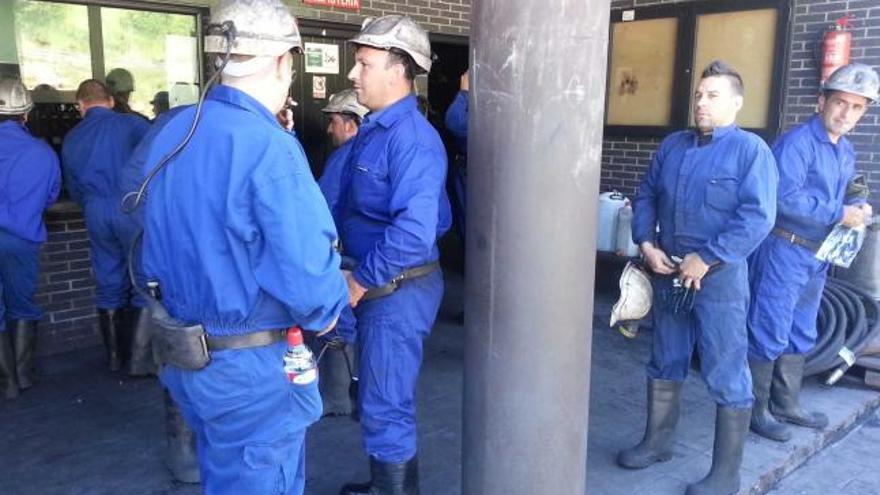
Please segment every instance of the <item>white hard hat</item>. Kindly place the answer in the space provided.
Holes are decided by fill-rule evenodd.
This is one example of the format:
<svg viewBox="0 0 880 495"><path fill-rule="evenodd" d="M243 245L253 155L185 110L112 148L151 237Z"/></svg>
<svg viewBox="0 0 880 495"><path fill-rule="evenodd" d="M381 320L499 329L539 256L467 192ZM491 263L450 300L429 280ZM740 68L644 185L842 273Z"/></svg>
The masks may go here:
<svg viewBox="0 0 880 495"><path fill-rule="evenodd" d="M623 271L619 283L621 293L620 297L612 308L610 326L614 326L618 322L639 320L645 317L652 307L653 290L649 276L639 267L632 262L628 262Z"/></svg>
<svg viewBox="0 0 880 495"><path fill-rule="evenodd" d="M370 110L358 102L356 92L352 89L347 89L334 94L330 97L327 105L321 110L325 113L347 113L355 115L362 120L369 111Z"/></svg>
<svg viewBox="0 0 880 495"><path fill-rule="evenodd" d="M233 25L231 54L265 57L277 57L294 48L302 50L302 41L296 20L287 7L279 0L221 0L211 11L211 26L222 25L230 21ZM227 37L225 32L209 31L204 40L206 53L227 53Z"/></svg>
<svg viewBox="0 0 880 495"><path fill-rule="evenodd" d="M16 78L2 78L0 81L0 115L13 115L24 114L30 111L33 107L33 101L30 93L20 80Z"/></svg>
<svg viewBox="0 0 880 495"><path fill-rule="evenodd" d="M823 85L822 89L825 91L840 91L864 97L872 102L877 101L880 96L880 78L875 70L865 64L857 63L850 63L835 70L828 78Z"/></svg>
<svg viewBox="0 0 880 495"><path fill-rule="evenodd" d="M350 40L349 43L368 46L375 48L386 50L397 48L405 52L412 57L417 66L425 72L429 72L432 64L432 58L430 42L427 32L412 19L408 16L397 14L393 14L373 19L366 19L360 33Z"/></svg>

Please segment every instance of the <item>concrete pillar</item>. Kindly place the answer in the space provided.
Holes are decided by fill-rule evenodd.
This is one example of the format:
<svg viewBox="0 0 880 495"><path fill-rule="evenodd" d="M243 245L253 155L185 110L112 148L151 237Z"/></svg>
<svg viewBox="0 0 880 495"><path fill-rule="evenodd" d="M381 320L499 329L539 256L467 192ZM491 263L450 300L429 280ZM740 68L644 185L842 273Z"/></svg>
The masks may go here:
<svg viewBox="0 0 880 495"><path fill-rule="evenodd" d="M466 290L466 337L463 435L462 490L465 495L584 495L585 489L595 246L605 92L609 12L609 0L549 1L509 0L476 0L472 3Z"/></svg>

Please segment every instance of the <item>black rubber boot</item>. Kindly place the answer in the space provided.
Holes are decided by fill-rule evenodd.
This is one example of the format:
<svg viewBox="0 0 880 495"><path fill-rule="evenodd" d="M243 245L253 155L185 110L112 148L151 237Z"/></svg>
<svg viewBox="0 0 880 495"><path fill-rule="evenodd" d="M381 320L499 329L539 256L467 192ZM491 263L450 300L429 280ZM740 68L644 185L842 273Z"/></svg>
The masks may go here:
<svg viewBox="0 0 880 495"><path fill-rule="evenodd" d="M178 407L166 389L164 393L165 399L167 444L165 464L176 481L195 484L200 482L200 475L196 451L194 433L185 422Z"/></svg>
<svg viewBox="0 0 880 495"><path fill-rule="evenodd" d="M634 447L620 452L617 457L617 463L624 468L633 469L640 469L645 468L655 463L667 461L673 457L673 450L674 436L680 410L679 406L680 398L681 382L654 379L648 381L647 401L648 411L646 430L642 441Z"/></svg>
<svg viewBox="0 0 880 495"><path fill-rule="evenodd" d="M368 483L344 485L339 495L419 495L418 460L416 456L405 463L384 463L371 458L370 463L372 480Z"/></svg>
<svg viewBox="0 0 880 495"><path fill-rule="evenodd" d="M150 328L150 313L144 308L137 308L134 312L132 320L129 368L129 375L134 376L148 376L157 374L157 367L153 357L151 342Z"/></svg>
<svg viewBox="0 0 880 495"><path fill-rule="evenodd" d="M772 383L770 407L771 413L780 421L814 429L824 429L828 424L828 417L821 413L804 411L799 403L799 398L802 384L805 361L804 355L798 354L786 354L779 357L776 362Z"/></svg>
<svg viewBox="0 0 880 495"><path fill-rule="evenodd" d="M749 361L753 385L754 403L751 414L750 429L758 435L779 442L785 442L791 439L791 433L783 424L779 422L770 414L768 409L775 361Z"/></svg>
<svg viewBox="0 0 880 495"><path fill-rule="evenodd" d="M119 332L119 321L121 314L116 310L98 309L99 323L99 327L107 354L108 358L108 367L110 371L118 371L121 367L121 362Z"/></svg>
<svg viewBox="0 0 880 495"><path fill-rule="evenodd" d="M700 481L687 487L686 495L731 495L737 493L740 487L740 469L742 463L745 439L749 428L751 413L751 408L732 408L719 406L716 411L715 432L712 465L708 475Z"/></svg>
<svg viewBox="0 0 880 495"><path fill-rule="evenodd" d="M341 416L350 415L354 409L349 392L352 375L350 369L354 362L354 350L352 345L341 344L339 348L327 349L319 365L319 372L321 379L319 384L323 405L323 416Z"/></svg>
<svg viewBox="0 0 880 495"><path fill-rule="evenodd" d="M13 341L17 377L19 388L23 390L32 387L36 381L37 377L35 362L36 332L36 326L37 322L33 320L15 320L12 325Z"/></svg>
<svg viewBox="0 0 880 495"><path fill-rule="evenodd" d="M14 355L9 328L4 331L0 332L0 389L5 399L13 399L19 396L19 386L16 374Z"/></svg>

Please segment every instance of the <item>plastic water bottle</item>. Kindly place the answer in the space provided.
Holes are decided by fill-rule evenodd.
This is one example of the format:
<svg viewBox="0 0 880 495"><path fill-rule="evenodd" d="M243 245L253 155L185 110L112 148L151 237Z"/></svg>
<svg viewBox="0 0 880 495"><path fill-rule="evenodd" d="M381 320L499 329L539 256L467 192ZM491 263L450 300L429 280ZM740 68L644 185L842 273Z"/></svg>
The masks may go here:
<svg viewBox="0 0 880 495"><path fill-rule="evenodd" d="M303 342L302 330L298 327L291 327L287 333L287 339L288 349L283 358L284 366L284 370L287 375L290 382L299 385L306 385L311 383L317 379L317 364L314 355L311 351Z"/></svg>

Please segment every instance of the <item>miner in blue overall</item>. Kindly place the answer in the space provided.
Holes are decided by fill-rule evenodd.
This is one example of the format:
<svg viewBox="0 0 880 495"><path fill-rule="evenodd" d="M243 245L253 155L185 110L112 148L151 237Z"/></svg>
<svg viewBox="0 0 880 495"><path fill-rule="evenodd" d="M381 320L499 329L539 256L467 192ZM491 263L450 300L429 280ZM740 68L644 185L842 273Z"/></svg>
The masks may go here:
<svg viewBox="0 0 880 495"><path fill-rule="evenodd" d="M195 433L202 483L206 494L302 494L304 489L304 446L306 428L322 415L317 381L293 383L284 371L285 332L294 325L310 331L330 330L349 298L337 251L337 236L330 214L295 135L279 125L275 115L283 109L293 73L294 51L301 51L302 44L295 18L280 0L223 0L212 9L212 24L205 39L205 52L220 54L221 84L209 90L192 138L148 186L145 208L143 258L145 276L157 283L162 303L172 319L156 319L155 302L150 302L154 325L153 338L163 363L159 376ZM167 121L153 140L144 170L151 170L186 138L195 121L197 107L188 107Z"/></svg>
<svg viewBox="0 0 880 495"><path fill-rule="evenodd" d="M469 88L469 74L465 70L460 79L460 89L447 110L445 117L445 126L453 138L456 154L454 161L453 174L453 188L454 194L453 211L458 232L463 241L465 235L466 205L467 159Z"/></svg>
<svg viewBox="0 0 880 495"><path fill-rule="evenodd" d="M736 127L735 118L743 103L743 84L738 72L719 60L704 69L694 97L695 130L678 131L663 140L640 186L634 204L633 237L653 273L653 309L654 327L652 355L648 367L648 419L644 438L637 446L619 453L618 464L636 470L673 457L674 432L679 415L681 383L685 380L695 345L700 351L702 376L717 407L712 467L707 477L687 488L688 495L708 494L721 495L736 493L740 485L739 473L753 398L747 359L748 342L746 324L749 299L747 256L758 246L773 226L777 173L771 151L760 137Z"/></svg>
<svg viewBox="0 0 880 495"><path fill-rule="evenodd" d="M33 300L37 285L40 245L47 240L47 231L43 219L43 211L56 200L60 189L60 170L57 156L47 143L32 136L25 126L27 115L33 106L30 93L18 79L0 78L0 394L9 399L18 396L19 390L31 387L36 379L35 360L36 325L42 313Z"/></svg>
<svg viewBox="0 0 880 495"><path fill-rule="evenodd" d="M185 422L177 406L166 389L164 395L166 430L166 441L165 464L176 481L187 483L198 483L200 479L195 450L195 439L193 431ZM146 175L145 169L152 144L156 136L176 114L186 109L183 105L166 110L158 115L119 175L120 188L123 193L122 208L135 222L138 229L142 229L144 208L140 207L144 198L137 195ZM144 356L143 363L137 365L133 362L132 368L142 367L155 374L155 364L152 358L151 337L150 332L136 332L132 346L133 361L140 355ZM143 275L140 257L141 249L135 249L134 273L139 287L146 290L146 281ZM138 328L148 328L149 311L143 311L137 323ZM136 352L136 349L145 349L151 352Z"/></svg>
<svg viewBox="0 0 880 495"><path fill-rule="evenodd" d="M353 83L359 102L370 109L354 141L344 172L338 208L340 236L344 254L357 263L346 275L357 322L357 347L359 354L359 405L364 446L370 460L371 482L345 485L341 494L418 494L416 411L415 389L422 360L423 342L435 320L443 292L443 277L439 268L437 240L451 225L448 200L445 194L446 154L440 136L419 111L413 88L414 76L431 69L431 51L427 33L410 18L400 15L389 15L370 21L351 42L355 48L355 64L348 76Z"/></svg>
<svg viewBox="0 0 880 495"><path fill-rule="evenodd" d="M113 112L114 101L106 86L98 80L86 80L81 83L75 96L83 119L65 137L62 149L62 165L64 169L66 185L71 197L82 205L91 246L92 263L96 282L96 303L98 310L100 331L107 351L110 371L119 370L130 349L123 348L125 342L133 339L121 334L132 332L129 328L123 329L121 310L130 302L139 310L134 321L141 319L144 302L132 290L128 275L128 257L130 245L137 228L130 216L123 213L120 205L122 192L119 186L120 173L149 127L149 122L135 115ZM133 374L144 374L143 370L133 369Z"/></svg>
<svg viewBox="0 0 880 495"><path fill-rule="evenodd" d="M321 110L328 118L327 134L336 148L327 160L318 183L323 194L334 217L334 222L339 222L339 211L335 208L339 203L339 193L342 181L342 173L351 150L352 140L357 134L358 129L369 110L357 102L357 95L353 89L346 89L331 96L326 107ZM352 310L349 306L344 310L336 327L334 339L325 344L341 352L325 352L320 364L321 380L320 384L324 415L348 415L354 410L350 394L352 373L356 373L356 364L354 348L356 325Z"/></svg>
<svg viewBox="0 0 880 495"><path fill-rule="evenodd" d="M749 363L753 380L755 401L750 428L759 435L778 441L787 441L792 435L780 421L816 429L824 428L829 422L824 414L805 411L799 403L806 354L814 347L817 336L817 315L829 265L816 259L815 254L824 239L837 224L852 227L863 225L873 212L863 197L847 197L846 192L855 172L855 152L845 136L863 116L871 102L878 99L878 74L867 65L853 63L840 68L829 76L818 99L818 112L807 122L795 127L780 137L773 146L780 177L777 196L777 218L772 232L750 259L751 304L749 311Z"/></svg>

